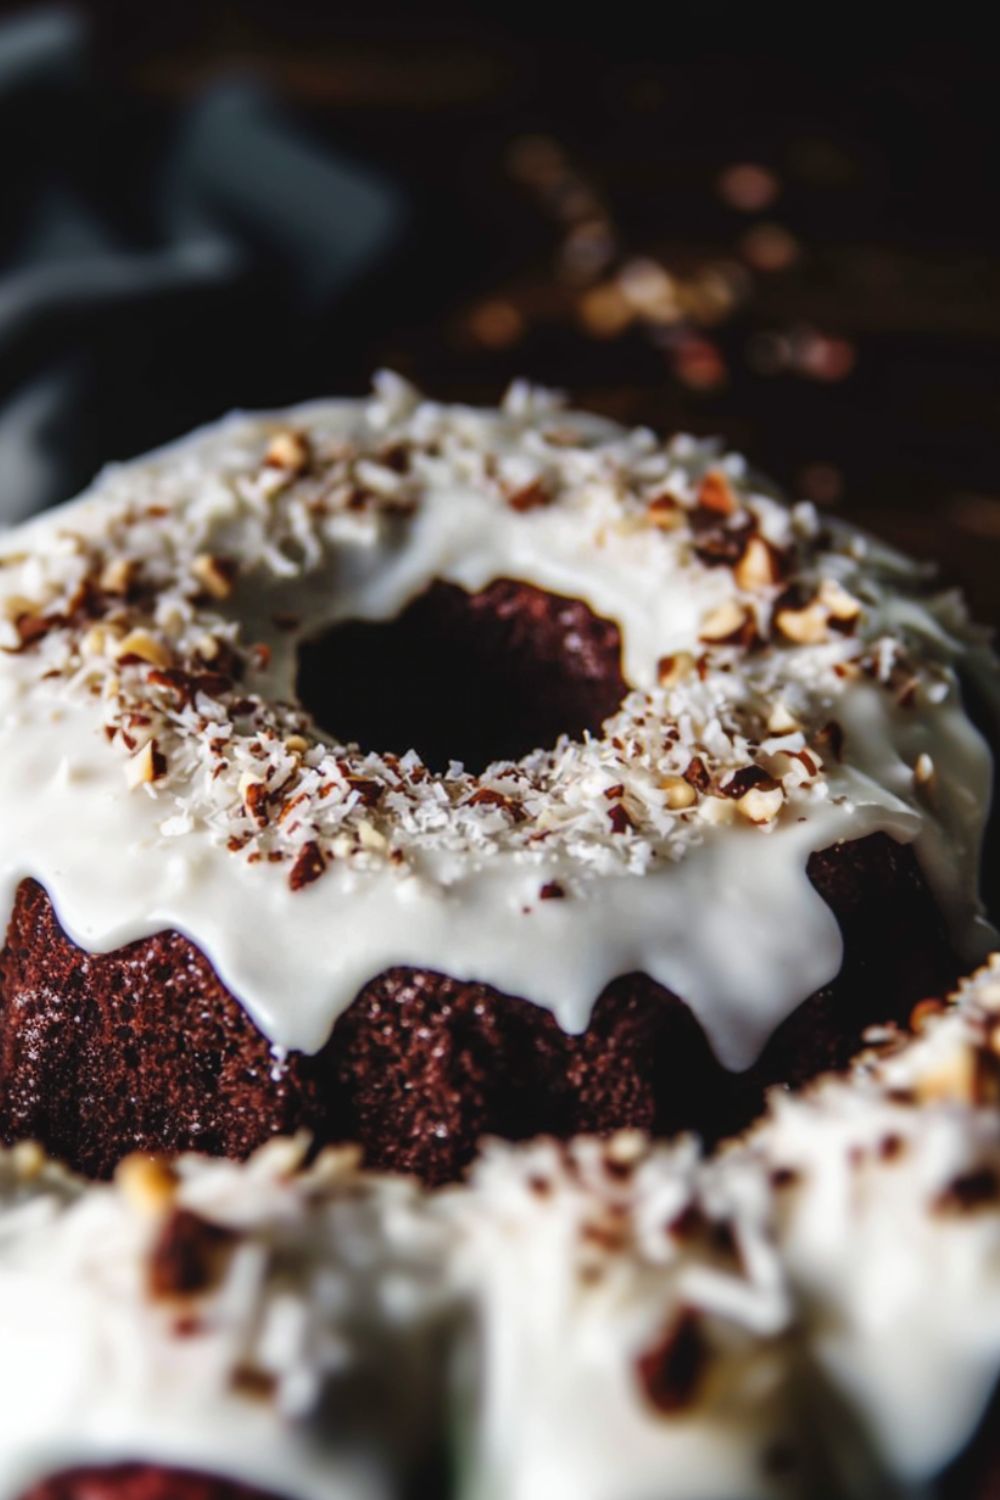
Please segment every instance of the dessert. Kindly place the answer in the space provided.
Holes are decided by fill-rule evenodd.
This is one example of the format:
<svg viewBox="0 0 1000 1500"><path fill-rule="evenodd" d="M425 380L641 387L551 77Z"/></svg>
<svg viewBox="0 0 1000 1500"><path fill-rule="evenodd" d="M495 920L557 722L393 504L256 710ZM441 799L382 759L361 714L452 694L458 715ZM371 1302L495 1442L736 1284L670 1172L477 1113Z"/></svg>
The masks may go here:
<svg viewBox="0 0 1000 1500"><path fill-rule="evenodd" d="M989 1404L1000 1373L1000 965L994 958L947 1003L927 1003L915 1035L879 1026L850 1070L792 1095L775 1089L766 1116L740 1141L709 1157L691 1140L654 1144L636 1130L570 1142L490 1143L465 1183L438 1189L361 1169L355 1149L329 1147L310 1163L306 1139L271 1141L246 1162L129 1157L109 1184L84 1182L25 1144L0 1154L1 1500L234 1500L249 1493L291 1500L427 1494L592 1500L714 1500L876 1496L987 1500L999 1457Z"/></svg>
<svg viewBox="0 0 1000 1500"><path fill-rule="evenodd" d="M7 535L0 558L1 904L8 935L0 964L0 1139L33 1139L82 1172L105 1177L132 1151L190 1150L243 1158L271 1137L307 1128L317 1142L358 1141L368 1163L444 1182L463 1172L482 1137L697 1128L718 1139L752 1119L767 1087L847 1064L868 1024L899 1022L989 943L977 902L978 856L989 797L990 755L962 707L958 674L977 672L986 655L954 596L936 595L920 570L857 532L771 498L737 458L687 438L670 442L564 409L549 395L518 385L494 413L434 404L390 376L368 401L320 403L268 417L233 417L172 448L107 473L84 499Z"/></svg>

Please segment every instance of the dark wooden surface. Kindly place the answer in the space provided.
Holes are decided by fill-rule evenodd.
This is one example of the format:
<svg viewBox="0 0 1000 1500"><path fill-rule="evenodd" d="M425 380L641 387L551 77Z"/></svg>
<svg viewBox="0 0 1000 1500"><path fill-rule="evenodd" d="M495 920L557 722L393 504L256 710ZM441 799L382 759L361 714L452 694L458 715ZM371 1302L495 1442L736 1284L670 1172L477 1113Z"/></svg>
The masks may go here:
<svg viewBox="0 0 1000 1500"><path fill-rule="evenodd" d="M604 15L600 29L549 22L541 10L501 21L473 7L211 4L180 0L165 8L111 0L92 4L107 81L168 107L226 68L250 66L290 98L313 132L385 168L405 186L414 213L408 242L388 272L305 342L300 363L272 375L267 395L280 399L363 385L372 367L388 360L438 394L491 398L518 372L566 387L578 400L662 427L722 433L796 494L810 494L931 558L967 588L980 615L1000 623L996 576L1000 555L1000 234L996 192L998 72L987 47L939 35L901 55L895 37L884 48L843 28L779 50L749 27L743 36L651 32L630 8ZM765 168L765 176L731 172L746 162Z"/></svg>

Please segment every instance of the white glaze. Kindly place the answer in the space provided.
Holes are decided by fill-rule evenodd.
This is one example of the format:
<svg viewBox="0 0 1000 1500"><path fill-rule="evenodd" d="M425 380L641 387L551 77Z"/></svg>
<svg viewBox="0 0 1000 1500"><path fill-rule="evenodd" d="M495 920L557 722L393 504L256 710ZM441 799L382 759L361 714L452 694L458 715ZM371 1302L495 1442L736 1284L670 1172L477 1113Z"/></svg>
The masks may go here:
<svg viewBox="0 0 1000 1500"><path fill-rule="evenodd" d="M245 1165L184 1157L171 1199L137 1193L134 1172L112 1185L83 1185L24 1149L0 1154L0 1500L18 1500L25 1484L70 1465L145 1459L245 1479L290 1500L389 1500L429 1444L450 1441L459 1460L458 1500L873 1500L914 1500L969 1439L1000 1374L1000 1193L959 1208L949 1206L956 1181L988 1170L1000 1184L1000 1123L995 1104L979 1104L976 1080L996 1058L1000 997L1000 957L965 987L958 1006L901 1049L891 1033L845 1077L825 1081L798 1098L775 1094L770 1117L717 1159L703 1161L692 1142L652 1147L630 1131L608 1141L489 1146L467 1185L429 1193L407 1181L358 1173L349 1151L331 1151L304 1171L302 1142L273 1142ZM241 1236L210 1287L179 1302L152 1297L146 1287L150 1252L177 1206ZM691 1388L671 1411L651 1404L637 1365L685 1310L695 1314L707 1357ZM272 1377L271 1389L251 1391L237 1376L249 1367ZM766 1460L782 1450L795 1461L781 1469Z"/></svg>
<svg viewBox="0 0 1000 1500"><path fill-rule="evenodd" d="M583 1031L601 988L618 974L640 969L688 999L724 1065L745 1068L800 1000L837 974L842 952L837 926L804 874L811 852L879 829L914 844L935 891L970 953L983 950L975 903L978 847L988 799L989 755L958 703L952 664L971 649L954 601L914 601L915 574L897 558L844 533L830 554L811 545L809 510L790 512L749 487L741 461L684 438L663 449L650 435L555 409L550 398L517 388L501 414L423 404L402 383L384 382L372 403L323 403L264 418L236 418L108 475L89 497L7 536L0 592L50 602L70 593L96 550L142 560L162 592L148 626L181 651L206 629L244 645L264 639L274 654L249 685L264 698L291 699L296 635L274 630L271 614L295 606L307 634L338 618L390 618L437 577L476 589L499 577L516 577L583 600L621 626L625 672L636 691L607 731L635 737L637 717L682 727L678 745L622 760L606 740L564 745L515 769L492 767L478 782L454 773L390 795L368 815L342 784L305 819L258 829L243 803L243 778L258 766L235 736L220 780L206 763L205 709L165 717L158 735L173 735L165 780L129 791L120 746L105 739L113 662L72 657L58 630L30 651L0 659L0 911L9 910L18 881L30 874L46 885L66 930L92 952L173 926L195 940L277 1049L317 1050L361 985L392 964L411 964L489 983L549 1007L568 1032ZM699 645L704 619L722 602L739 599L765 621L778 589L748 599L727 567L707 569L691 556L689 533L653 531L644 521L646 498L666 486L689 505L706 470L723 472L774 544L798 548L798 575L842 579L865 604L859 636L755 654L720 647L706 681L657 688L657 660ZM806 733L770 742L757 757L802 745L830 717L848 728L846 761L801 784L789 776L781 815L769 828L753 828L715 797L726 824L664 808L659 776L683 770L691 752L715 754L720 771L747 763L750 727L778 696L793 707ZM278 483L259 465L270 434L287 427L306 430L317 452L347 437L362 453L353 470L384 491L372 510L313 521L295 483ZM844 683L835 672L894 635L904 636L923 678L916 710L899 708L892 691L864 677ZM245 569L231 605L207 610L176 585L195 554L235 556ZM296 892L266 852L289 858L313 834L333 859L322 879ZM296 764L276 740L269 785L295 770L315 788L343 752L322 739ZM529 815L516 825L495 809L467 806L471 788L513 786ZM363 457L402 438L418 449L405 479ZM541 475L554 492L554 503L521 514L503 497ZM605 789L624 783L636 826L620 836L608 828ZM921 752L934 760L933 795L915 790L912 771ZM122 513L155 503L170 508L168 520L122 524ZM388 523L378 508L404 497L417 505L412 521ZM234 832L262 852L257 865L225 846ZM569 899L539 902L542 884L561 883ZM359 757L360 775L386 773L378 756ZM284 709L277 732L311 728Z"/></svg>
<svg viewBox="0 0 1000 1500"><path fill-rule="evenodd" d="M26 1486L69 1466L142 1460L227 1476L295 1500L388 1500L434 1427L421 1394L432 1400L442 1235L419 1209L418 1190L401 1178L365 1186L347 1154L328 1154L319 1170L295 1178L306 1144L289 1140L275 1142L245 1168L192 1162L184 1173L176 1204L195 1211L209 1205L213 1223L239 1229L243 1237L221 1284L206 1295L156 1300L148 1294L146 1266L164 1219L127 1193L87 1190L53 1172L18 1188L16 1157L0 1161L0 1253L4 1333L0 1385L4 1414L0 1447L0 1497L14 1500ZM332 1416L311 1430L317 1405L332 1398ZM195 1332L175 1333L185 1318L197 1320ZM359 1386L366 1391L364 1405L351 1409Z"/></svg>

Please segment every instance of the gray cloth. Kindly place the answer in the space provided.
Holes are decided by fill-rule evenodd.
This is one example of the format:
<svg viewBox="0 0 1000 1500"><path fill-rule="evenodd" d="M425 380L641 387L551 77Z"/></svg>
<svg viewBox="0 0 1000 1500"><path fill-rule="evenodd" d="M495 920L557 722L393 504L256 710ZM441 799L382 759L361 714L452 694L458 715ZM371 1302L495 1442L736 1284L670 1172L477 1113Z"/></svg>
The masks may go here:
<svg viewBox="0 0 1000 1500"><path fill-rule="evenodd" d="M399 193L382 175L316 143L253 79L224 79L173 113L106 88L92 59L86 25L73 9L34 10L0 25L0 159L4 184L0 205L0 525L74 494L107 459L129 456L237 405L306 395L317 377L316 329L329 329L347 294L364 281L398 241L405 214Z"/></svg>

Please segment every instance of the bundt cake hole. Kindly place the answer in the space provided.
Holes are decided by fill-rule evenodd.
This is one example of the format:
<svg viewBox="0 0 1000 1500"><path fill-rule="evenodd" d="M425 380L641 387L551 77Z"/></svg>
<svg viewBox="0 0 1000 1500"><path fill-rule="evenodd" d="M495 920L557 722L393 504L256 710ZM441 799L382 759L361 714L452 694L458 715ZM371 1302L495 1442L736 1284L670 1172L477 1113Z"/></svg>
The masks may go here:
<svg viewBox="0 0 1000 1500"><path fill-rule="evenodd" d="M518 759L535 748L551 748L563 733L577 738L586 730L597 732L629 691L622 673L620 632L616 624L595 614L584 601L558 596L524 583L501 579L475 594L438 580L391 621L344 621L301 647L297 690L302 704L327 732L377 753L417 751L432 770L443 773L454 760L475 774L495 760Z"/></svg>

